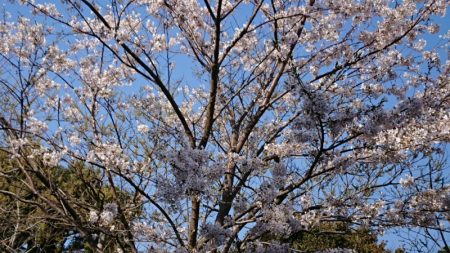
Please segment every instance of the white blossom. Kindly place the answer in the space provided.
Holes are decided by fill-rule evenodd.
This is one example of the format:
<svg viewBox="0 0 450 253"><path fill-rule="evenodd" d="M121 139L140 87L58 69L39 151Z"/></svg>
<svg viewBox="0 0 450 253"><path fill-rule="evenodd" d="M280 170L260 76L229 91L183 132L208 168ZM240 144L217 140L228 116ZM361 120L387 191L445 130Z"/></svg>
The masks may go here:
<svg viewBox="0 0 450 253"><path fill-rule="evenodd" d="M405 188L412 187L415 185L414 181L414 177L413 177L410 175L406 176L405 178L401 178L399 181L400 185Z"/></svg>
<svg viewBox="0 0 450 253"><path fill-rule="evenodd" d="M150 131L150 129L147 125L143 124L141 124L137 126L137 130L141 133L144 134Z"/></svg>
<svg viewBox="0 0 450 253"><path fill-rule="evenodd" d="M100 213L99 218L100 223L106 226L111 225L117 215L118 211L118 209L117 204L113 203L109 203L105 205L102 212Z"/></svg>

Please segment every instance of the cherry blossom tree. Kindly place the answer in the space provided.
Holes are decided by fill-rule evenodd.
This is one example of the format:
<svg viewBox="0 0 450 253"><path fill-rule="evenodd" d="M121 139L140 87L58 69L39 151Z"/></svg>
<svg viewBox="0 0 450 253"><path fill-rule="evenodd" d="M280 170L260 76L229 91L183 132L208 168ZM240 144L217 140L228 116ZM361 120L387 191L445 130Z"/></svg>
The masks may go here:
<svg viewBox="0 0 450 253"><path fill-rule="evenodd" d="M282 240L318 227L323 222L346 222L351 226L373 229L417 228L437 234L431 237L438 248L448 247L450 188L443 154L450 139L450 62L447 57L449 33L438 26L448 4L445 0L341 0L118 0L104 1L82 0L43 1L22 0L6 4L0 26L0 148L14 164L13 172L1 167L0 176L7 177L12 172L21 174L21 185L41 200L35 204L47 216L57 213L61 224L78 233L96 252L110 252L93 237L121 238L114 250L120 252L289 252L290 245ZM99 176L99 180L88 182L93 189L111 189L111 202L100 205L88 205L71 196L47 170L53 167L72 169L81 164ZM122 190L130 194L129 201L119 200ZM129 214L138 209L143 209L138 217Z"/></svg>

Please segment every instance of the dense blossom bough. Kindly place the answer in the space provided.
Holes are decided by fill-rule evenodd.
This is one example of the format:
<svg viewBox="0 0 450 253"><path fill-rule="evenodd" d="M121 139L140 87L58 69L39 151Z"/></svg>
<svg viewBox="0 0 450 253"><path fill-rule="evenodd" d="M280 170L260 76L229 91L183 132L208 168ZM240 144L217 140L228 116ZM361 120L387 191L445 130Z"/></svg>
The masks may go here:
<svg viewBox="0 0 450 253"><path fill-rule="evenodd" d="M449 33L438 26L449 2L442 0L341 0L113 0L109 1L75 0L54 1L22 0L5 4L0 25L0 147L13 163L14 170L1 169L0 176L21 175L23 186L29 189L45 203L38 207L85 239L91 248L102 252L102 234L117 238L117 252L285 252L292 250L286 242L292 235L308 231L322 222L343 221L377 230L402 228L421 229L437 249L446 246L449 232L450 190L443 154L450 139L450 63L448 59ZM63 191L46 172L48 167L70 168L80 163L99 174L98 181L86 181L86 189L110 187L116 201L92 206ZM1 241L0 250L13 250L14 237ZM44 185L52 195L42 195L34 185ZM131 197L124 200L116 194L117 190L129 192ZM354 252L350 249L329 249L323 252ZM129 213L141 208L137 216Z"/></svg>

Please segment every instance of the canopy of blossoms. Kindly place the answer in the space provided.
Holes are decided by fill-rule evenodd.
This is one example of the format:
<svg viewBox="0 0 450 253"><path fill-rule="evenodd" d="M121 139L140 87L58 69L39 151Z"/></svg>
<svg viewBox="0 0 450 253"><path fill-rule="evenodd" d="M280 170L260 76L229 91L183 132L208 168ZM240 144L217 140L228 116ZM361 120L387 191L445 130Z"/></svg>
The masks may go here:
<svg viewBox="0 0 450 253"><path fill-rule="evenodd" d="M23 187L33 189L35 183L50 189L50 196L34 192L45 204L42 208L85 238L97 238L89 241L91 246L102 253L101 235L113 236L119 243L118 252L290 252L283 240L326 222L339 221L376 230L417 228L437 231L436 244L443 247L450 231L450 189L447 164L442 158L450 138L450 63L448 53L450 33L439 25L449 3L443 0L270 0L120 0L104 1L82 0L47 1L21 0L5 4L0 29L0 147L14 163L15 172L24 176ZM115 200L99 205L88 204L59 188L47 172L48 167L74 168L81 164L101 176L99 182L85 182L94 189L100 186L127 192L132 196L124 201ZM345 249L330 249L324 252L353 252ZM138 215L130 215L139 208Z"/></svg>

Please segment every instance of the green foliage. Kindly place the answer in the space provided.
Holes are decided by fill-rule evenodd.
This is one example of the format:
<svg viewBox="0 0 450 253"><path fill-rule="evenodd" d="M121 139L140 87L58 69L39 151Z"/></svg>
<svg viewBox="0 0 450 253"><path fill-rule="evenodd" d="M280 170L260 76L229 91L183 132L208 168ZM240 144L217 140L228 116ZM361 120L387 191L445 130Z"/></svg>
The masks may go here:
<svg viewBox="0 0 450 253"><path fill-rule="evenodd" d="M385 243L377 244L377 235L366 229L360 229L354 230L348 225L344 223L326 223L307 233L299 233L293 244L294 248L306 251L314 251L323 250L331 248L346 248L355 250L362 253L381 253L388 252L385 248Z"/></svg>
<svg viewBox="0 0 450 253"><path fill-rule="evenodd" d="M442 248L442 249L437 252L439 253L450 253L450 248L449 247L446 247Z"/></svg>
<svg viewBox="0 0 450 253"><path fill-rule="evenodd" d="M333 248L343 248L352 249L360 253L386 253L391 252L385 249L385 242L377 243L377 234L367 229L361 228L355 229L347 223L341 222L323 222L318 226L309 231L301 231L286 239L277 238L284 243L289 243L291 248L303 252L315 252ZM274 239L270 235L263 239Z"/></svg>
<svg viewBox="0 0 450 253"><path fill-rule="evenodd" d="M67 217L56 212L54 208L48 207L47 201L59 203L61 195L76 209L86 227L90 226L88 222L89 211L93 209L100 210L105 203L118 202L125 206L132 196L126 191L119 189L115 189L117 195L115 200L112 187L105 183L100 172L94 170L85 165L80 163L65 167L46 167L37 161L35 165L39 167L39 171L29 171L30 173L23 173L24 169L29 170L29 168L22 168L17 161L9 159L8 155L0 149L0 252L8 251L15 252L68 252L84 249L84 252L93 252L86 240L98 240L98 228L92 227L88 234L83 235L74 227L68 224ZM103 235L104 252L111 252L115 249L119 239ZM142 209L134 209L126 214L131 221L141 213ZM44 184L39 178L40 174L52 182L51 186ZM118 229L123 229L120 224L116 224Z"/></svg>

